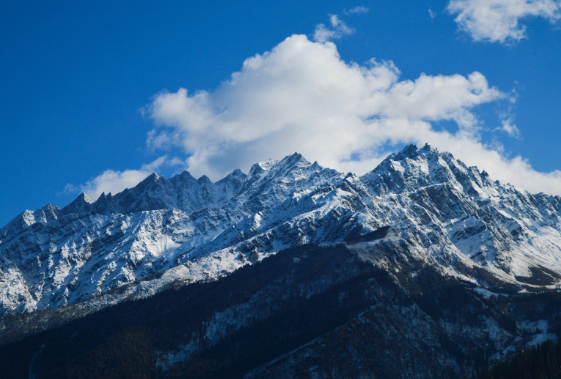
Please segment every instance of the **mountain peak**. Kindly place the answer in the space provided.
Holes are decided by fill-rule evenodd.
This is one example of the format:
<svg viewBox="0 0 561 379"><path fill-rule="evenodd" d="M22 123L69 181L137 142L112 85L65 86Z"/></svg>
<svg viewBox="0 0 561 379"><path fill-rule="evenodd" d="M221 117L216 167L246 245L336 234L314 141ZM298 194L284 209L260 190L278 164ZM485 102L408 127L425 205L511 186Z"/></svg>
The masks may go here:
<svg viewBox="0 0 561 379"><path fill-rule="evenodd" d="M145 186L151 183L157 182L160 178L159 174L153 173L148 176L136 186L139 187Z"/></svg>
<svg viewBox="0 0 561 379"><path fill-rule="evenodd" d="M390 155L376 168L362 177L361 180L378 195L390 192L398 193L414 191L421 187L437 184L450 183L461 186L469 193L475 195L479 193L476 187L483 186L483 179L476 168L469 168L462 162L454 158L452 154L446 152L441 153L435 148L426 144L420 149L415 145L408 145L398 153Z"/></svg>
<svg viewBox="0 0 561 379"><path fill-rule="evenodd" d="M277 162L278 161L269 158L270 159L254 164L251 168L248 175L251 177L259 176L260 175L266 171L270 170Z"/></svg>
<svg viewBox="0 0 561 379"><path fill-rule="evenodd" d="M270 158L267 159L267 160L257 163L257 164L260 168L264 170L268 170L275 165L278 161Z"/></svg>
<svg viewBox="0 0 561 379"><path fill-rule="evenodd" d="M185 170L179 174L172 177L169 180L173 185L178 186L187 186L197 182L197 181L189 171Z"/></svg>
<svg viewBox="0 0 561 379"><path fill-rule="evenodd" d="M236 169L231 173L229 175L237 177L243 176L245 175L240 169Z"/></svg>
<svg viewBox="0 0 561 379"><path fill-rule="evenodd" d="M418 149L416 145L414 144L410 144L405 147L398 153L394 156L393 160L403 160L407 158L414 158L418 156Z"/></svg>
<svg viewBox="0 0 561 379"><path fill-rule="evenodd" d="M203 175L198 179L196 180L200 183L212 183L212 182L208 176L204 175Z"/></svg>
<svg viewBox="0 0 561 379"><path fill-rule="evenodd" d="M233 181L240 182L244 180L248 176L239 169L236 169L226 176L218 181L217 183L224 183Z"/></svg>
<svg viewBox="0 0 561 379"><path fill-rule="evenodd" d="M269 168L267 176L280 178L283 177L295 177L302 178L303 174L305 176L304 172L309 173L323 170L325 169L317 164L313 165L299 153L295 153L285 157L278 161L275 161Z"/></svg>
<svg viewBox="0 0 561 379"><path fill-rule="evenodd" d="M281 165L291 167L300 165L304 165L307 166L311 163L300 154L296 152L294 154L287 156L278 162L280 166Z"/></svg>
<svg viewBox="0 0 561 379"><path fill-rule="evenodd" d="M64 214L75 213L80 213L87 212L91 209L91 205L95 203L85 192L82 192L77 198L61 210Z"/></svg>
<svg viewBox="0 0 561 379"><path fill-rule="evenodd" d="M90 204L91 204L95 201L93 199L84 192L82 192L78 197L77 199L79 199L84 202Z"/></svg>
<svg viewBox="0 0 561 379"><path fill-rule="evenodd" d="M256 174L268 171L274 168L278 170L283 170L298 166L309 166L310 162L303 157L300 153L295 152L291 155L289 155L279 160L268 159L253 165L249 172L249 176L253 176Z"/></svg>
<svg viewBox="0 0 561 379"><path fill-rule="evenodd" d="M441 155L439 151L435 148L426 143L422 148L418 148L416 144L411 144L404 147L399 153L389 156L388 158L395 161L398 160L403 160L407 158L411 159L415 159L420 155L427 155L432 154Z"/></svg>

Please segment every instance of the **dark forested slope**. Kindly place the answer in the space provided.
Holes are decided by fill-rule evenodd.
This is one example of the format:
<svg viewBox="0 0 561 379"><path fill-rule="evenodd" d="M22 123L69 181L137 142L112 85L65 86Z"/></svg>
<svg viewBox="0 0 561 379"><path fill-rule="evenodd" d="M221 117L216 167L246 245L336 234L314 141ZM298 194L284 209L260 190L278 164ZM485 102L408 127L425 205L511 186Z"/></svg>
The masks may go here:
<svg viewBox="0 0 561 379"><path fill-rule="evenodd" d="M7 378L142 378L279 378L287 377L310 378L320 376L334 378L360 377L385 378L452 378L470 375L498 358L505 347L519 348L537 332L527 328L533 322L548 322L552 331L560 329L561 297L556 293L485 297L476 292L472 284L446 276L420 262L411 262L405 271L391 272L372 265L343 244L331 246L309 245L287 250L252 266L246 267L219 281L200 283L165 291L151 298L119 304L94 314L0 348L0 377Z"/></svg>

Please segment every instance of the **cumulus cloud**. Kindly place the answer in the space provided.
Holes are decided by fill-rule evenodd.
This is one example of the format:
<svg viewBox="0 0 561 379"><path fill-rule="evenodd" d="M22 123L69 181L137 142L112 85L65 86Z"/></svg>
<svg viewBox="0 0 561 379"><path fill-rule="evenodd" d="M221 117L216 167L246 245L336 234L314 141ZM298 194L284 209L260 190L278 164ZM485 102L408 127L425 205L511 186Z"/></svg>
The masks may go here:
<svg viewBox="0 0 561 379"><path fill-rule="evenodd" d="M507 158L500 146L485 144L479 132L482 126L475 113L478 105L500 101L513 101L512 97L489 85L485 77L477 72L468 75L432 76L422 74L415 80L400 80L400 71L392 62L373 60L361 65L342 61L333 42L314 42L302 35L293 35L268 52L247 59L239 71L213 91L189 92L185 89L157 94L146 110L156 125L149 135L147 144L154 148L182 148L188 157L187 166L194 175L206 174L216 180L236 168L248 169L251 164L269 158L277 159L297 151L325 166L361 174L373 169L395 146L407 143L423 144L427 142L443 151L449 151L468 164L487 170L492 177L535 192L542 191L561 194L561 172L537 173L523 157ZM518 133L517 128L508 119L502 127L506 132ZM453 121L454 128L433 127L438 121Z"/></svg>
<svg viewBox="0 0 561 379"><path fill-rule="evenodd" d="M520 22L531 17L541 17L553 23L558 21L561 17L561 1L557 0L451 0L447 8L450 13L456 16L455 20L461 29L470 35L476 41L484 41L504 43L515 42L526 37L526 26Z"/></svg>
<svg viewBox="0 0 561 379"><path fill-rule="evenodd" d="M343 37L343 36L352 34L356 31L345 24L337 15L331 15L329 19L330 19L330 25L318 24L316 27L313 38L316 41L322 43Z"/></svg>
<svg viewBox="0 0 561 379"><path fill-rule="evenodd" d="M135 186L144 179L164 165L171 166L185 163L177 158L170 159L166 156L162 156L150 163L144 165L138 170L131 170L117 171L109 169L105 171L101 174L82 185L76 186L72 184L67 184L65 188L65 193L85 192L94 200L98 198L102 193L110 194L109 193L115 194L120 192L127 188L131 188Z"/></svg>
<svg viewBox="0 0 561 379"><path fill-rule="evenodd" d="M356 7L344 11L344 14L348 15L355 14L364 14L369 12L370 11L369 8L368 8L364 6L354 6Z"/></svg>

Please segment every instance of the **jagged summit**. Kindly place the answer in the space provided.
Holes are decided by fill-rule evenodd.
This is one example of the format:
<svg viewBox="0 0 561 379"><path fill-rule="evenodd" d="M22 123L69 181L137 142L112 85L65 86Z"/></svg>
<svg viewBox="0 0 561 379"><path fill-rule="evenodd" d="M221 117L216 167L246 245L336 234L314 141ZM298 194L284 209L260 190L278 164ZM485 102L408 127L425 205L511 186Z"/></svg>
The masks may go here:
<svg viewBox="0 0 561 379"><path fill-rule="evenodd" d="M310 162L299 153L295 152L295 153L282 159L279 163L285 166L291 166L289 167L298 166L307 166L311 164Z"/></svg>
<svg viewBox="0 0 561 379"><path fill-rule="evenodd" d="M63 209L63 213L97 212L101 213L105 212L124 213L147 210L176 208L188 211L197 207L194 203L198 202L197 193L205 192L198 187L207 187L207 199L216 205L222 201L230 200L230 196L226 195L220 196L217 192L224 191L222 187L227 186L230 194L250 179L256 180L265 176L269 178L289 176L298 171L300 176L308 174L298 170L305 170L319 171L324 170L316 161L312 164L299 153L295 153L280 160L269 159L253 165L247 175L237 169L219 181L213 183L205 174L196 180L187 170L168 179L155 173L151 174L136 186L116 194L102 194L95 202L85 193L80 194L75 200ZM361 178L367 182L384 174L399 171L405 166L401 162L408 160L416 160L420 156L440 156L439 152L427 144L421 149L412 144L405 147L396 154L391 154L375 169ZM173 192L186 192L184 187L190 188L190 195L184 196L183 200L173 199L167 196ZM336 170L330 170L333 175ZM400 177L396 181L403 181Z"/></svg>
<svg viewBox="0 0 561 379"><path fill-rule="evenodd" d="M124 214L135 212L163 209L178 209L186 212L190 212L207 207L224 207L243 187L248 194L255 196L268 189L255 183L267 182L270 186L277 181L284 180L285 184L298 181L314 173L327 170L317 164L311 164L301 154L295 153L280 160L268 160L255 164L247 175L237 169L215 183L205 175L196 179L187 170L168 179L154 173L150 175L134 187L115 194L102 194L96 201L92 201L85 193L80 195L70 204L63 209L63 214L92 212L101 214L116 213ZM328 170L330 176L334 174L335 170ZM290 185L285 192L290 190Z"/></svg>
<svg viewBox="0 0 561 379"><path fill-rule="evenodd" d="M37 223L44 223L56 221L60 212L60 208L58 206L48 203L47 205L35 211L26 210L17 216L1 229L0 230L0 243L9 236L17 233Z"/></svg>
<svg viewBox="0 0 561 379"><path fill-rule="evenodd" d="M245 176L245 175L240 169L236 169L231 173L226 177L232 176L235 177Z"/></svg>
<svg viewBox="0 0 561 379"><path fill-rule="evenodd" d="M416 144L411 144L406 146L400 151L396 153L392 154L385 158L379 166L383 166L387 164L386 162L399 162L408 160L431 159L438 159L438 157L444 158L447 157L454 159L451 153L447 152L441 152L437 149L427 144L420 148ZM374 168L377 169L378 167Z"/></svg>
<svg viewBox="0 0 561 379"><path fill-rule="evenodd" d="M82 192L75 200L62 209L62 212L66 214L69 213L79 213L88 211L93 203L96 202L90 198L85 192Z"/></svg>
<svg viewBox="0 0 561 379"><path fill-rule="evenodd" d="M134 188L140 189L144 189L150 187L154 185L160 181L166 179L155 173L152 173L143 180L138 184ZM109 194L113 196L118 195L116 194Z"/></svg>
<svg viewBox="0 0 561 379"><path fill-rule="evenodd" d="M78 198L82 198L84 202L85 202L90 204L94 202L85 192L82 192L78 197Z"/></svg>
<svg viewBox="0 0 561 379"><path fill-rule="evenodd" d="M411 144L406 146L399 152L394 156L393 160L400 161L398 160L403 160L408 158L412 159L418 156L418 152L419 150L417 146L413 144Z"/></svg>
<svg viewBox="0 0 561 379"><path fill-rule="evenodd" d="M441 153L436 149L426 143L421 149L414 145L408 145L399 153L390 155L373 170L360 178L371 190L375 195L383 195L389 193L397 193L410 192L426 186L446 184L457 187L462 187L464 191L474 194L481 193L481 187L492 184L486 175L482 175L476 167L469 167L459 160L455 159L453 155L447 152Z"/></svg>
<svg viewBox="0 0 561 379"><path fill-rule="evenodd" d="M418 148L417 144L409 144L402 148L402 150L396 153L392 153L385 158L383 162L392 160L395 161L399 161L407 159L414 159L420 154L426 153L430 153L439 154L438 149L431 147L427 142L422 148Z"/></svg>

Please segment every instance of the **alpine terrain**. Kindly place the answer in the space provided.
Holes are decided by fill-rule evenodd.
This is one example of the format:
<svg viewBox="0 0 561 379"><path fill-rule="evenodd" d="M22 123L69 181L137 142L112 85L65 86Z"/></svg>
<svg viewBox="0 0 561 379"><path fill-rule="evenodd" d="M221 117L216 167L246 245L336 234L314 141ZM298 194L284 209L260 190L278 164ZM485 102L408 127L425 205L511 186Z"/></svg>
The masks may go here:
<svg viewBox="0 0 561 379"><path fill-rule="evenodd" d="M561 197L521 191L427 145L421 148L411 145L390 156L366 175L343 174L308 161L299 154L255 164L247 174L237 170L215 183L205 176L197 179L185 172L169 179L153 174L135 187L116 194L103 194L94 202L84 193L63 209L50 204L36 211L25 211L0 230L0 377L16 378L462 378L549 339L556 340L561 332Z"/></svg>

